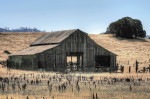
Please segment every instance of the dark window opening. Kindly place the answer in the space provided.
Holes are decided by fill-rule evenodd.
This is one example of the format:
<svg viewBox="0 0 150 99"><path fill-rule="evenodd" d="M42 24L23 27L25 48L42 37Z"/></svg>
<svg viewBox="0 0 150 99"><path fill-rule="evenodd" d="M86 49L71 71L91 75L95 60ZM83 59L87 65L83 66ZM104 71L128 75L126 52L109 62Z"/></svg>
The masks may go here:
<svg viewBox="0 0 150 99"><path fill-rule="evenodd" d="M42 68L42 64L39 60L38 62L38 68L41 69Z"/></svg>
<svg viewBox="0 0 150 99"><path fill-rule="evenodd" d="M101 67L105 66L106 67L110 67L111 59L111 57L109 56L103 55L99 55L95 57L95 62L96 62L95 66L97 67Z"/></svg>

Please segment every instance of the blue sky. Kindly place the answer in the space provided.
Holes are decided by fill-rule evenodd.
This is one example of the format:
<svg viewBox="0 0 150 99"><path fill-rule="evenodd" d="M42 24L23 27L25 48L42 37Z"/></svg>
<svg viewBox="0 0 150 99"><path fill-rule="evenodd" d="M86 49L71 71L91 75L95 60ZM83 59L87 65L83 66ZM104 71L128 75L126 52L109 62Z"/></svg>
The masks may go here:
<svg viewBox="0 0 150 99"><path fill-rule="evenodd" d="M150 34L150 14L149 10L150 8L149 3L150 5L150 0L0 0L0 27L9 27L10 29L14 28L25 27L35 27L42 30L51 31L64 30L69 29L73 29L78 28L88 33L98 33L105 32L109 24L123 17L129 16L130 17L141 20L143 24L143 28L147 31L147 34Z"/></svg>

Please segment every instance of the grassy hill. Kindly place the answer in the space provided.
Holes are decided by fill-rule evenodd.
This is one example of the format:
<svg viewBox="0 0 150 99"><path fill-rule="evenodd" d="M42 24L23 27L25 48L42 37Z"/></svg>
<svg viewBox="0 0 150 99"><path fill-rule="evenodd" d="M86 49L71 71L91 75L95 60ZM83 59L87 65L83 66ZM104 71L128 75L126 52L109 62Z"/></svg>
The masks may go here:
<svg viewBox="0 0 150 99"><path fill-rule="evenodd" d="M121 65L123 65L127 67L130 66L134 66L135 61L137 60L141 63L139 63L141 69L144 67L142 66L148 67L148 66L150 62L150 40L148 39L137 39L139 40L131 39L132 40L127 39L123 39L114 37L110 34L89 34L90 37L96 42L100 45L113 52L117 54L117 62ZM26 33L0 33L0 61L5 60L8 58L8 54L4 53L5 49L6 50L10 52L13 53L15 52L23 49L29 47L30 44L36 39L46 33L36 33L28 32ZM126 70L129 68L125 68Z"/></svg>
<svg viewBox="0 0 150 99"><path fill-rule="evenodd" d="M6 60L8 58L8 54L5 54L4 51L6 50L10 52L10 53L14 53L15 52L26 48L29 47L30 43L32 42L43 34L45 33L37 33L33 32L35 33L30 32L26 32L22 33L23 32L15 33L9 32L7 33L0 33L0 61Z"/></svg>
<svg viewBox="0 0 150 99"><path fill-rule="evenodd" d="M142 66L147 67L148 67L150 62L150 40L148 39L125 39L113 37L113 35L107 34L90 34L89 36L96 42L100 45L113 52L117 54L118 55L117 58L117 62L121 65L123 65L127 67L130 66L135 66L135 62L136 60L139 61L140 70L141 69L144 67ZM129 68L125 68L127 69Z"/></svg>

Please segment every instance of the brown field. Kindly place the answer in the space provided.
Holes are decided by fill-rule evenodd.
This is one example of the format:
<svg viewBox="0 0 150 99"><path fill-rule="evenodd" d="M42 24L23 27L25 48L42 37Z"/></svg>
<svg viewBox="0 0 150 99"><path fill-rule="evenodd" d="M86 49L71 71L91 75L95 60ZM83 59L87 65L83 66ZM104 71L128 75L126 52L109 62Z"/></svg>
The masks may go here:
<svg viewBox="0 0 150 99"><path fill-rule="evenodd" d="M30 44L36 39L44 34L45 33L13 33L9 32L11 33L7 32L9 33L0 33L0 43L1 41L0 46L0 61L6 60L8 57L8 55L4 53L2 53L6 50L10 51L9 52L13 53L15 52L26 48L29 47Z"/></svg>
<svg viewBox="0 0 150 99"><path fill-rule="evenodd" d="M117 58L118 63L125 66L125 73L111 73L113 74L105 73L76 73L63 74L52 72L46 72L41 70L37 71L30 71L18 70L8 69L5 67L0 67L0 99L28 99L42 99L149 99L150 95L150 73L135 73L135 61L138 60L140 69L144 67L148 67L150 62L150 40L147 39L131 40L115 38L111 35L106 35L102 34L96 35L92 34L88 35L93 39L99 44L118 55ZM9 54L5 54L4 51L7 50L12 53L17 52L15 51L21 50L29 46L31 42L32 42L36 39L42 35L42 33L0 33L0 61L6 60ZM132 66L131 74L128 73L128 66ZM98 97L96 98L96 92ZM26 87L23 86L26 85ZM48 83L49 80L49 85Z"/></svg>
<svg viewBox="0 0 150 99"><path fill-rule="evenodd" d="M3 68L0 68L0 86L0 99L27 99L27 95L29 99L143 99L149 99L150 95L150 73L130 73L132 74L126 73L111 73L113 74L105 73L75 73L63 74L51 72L37 71L31 71L15 70ZM5 86L4 90L2 90L2 82ZM24 90L23 85L26 84L26 88ZM8 78L9 82L5 81L6 78ZM96 93L97 93L98 98L96 98ZM2 77L3 79L2 81L1 79ZM94 96L95 98L93 98L93 94ZM14 84L15 88L13 86ZM48 83L49 80L49 85Z"/></svg>
<svg viewBox="0 0 150 99"><path fill-rule="evenodd" d="M125 72L128 72L128 67L131 66L131 71L134 72L135 72L135 61L137 60L139 63L139 69L142 70L144 66L145 67L148 67L150 63L150 39L124 39L113 37L113 35L105 34L98 34L100 35L95 34L91 34L90 37L94 40L100 45L113 52L117 54L118 55L117 58L117 62L120 66L121 65L125 66Z"/></svg>

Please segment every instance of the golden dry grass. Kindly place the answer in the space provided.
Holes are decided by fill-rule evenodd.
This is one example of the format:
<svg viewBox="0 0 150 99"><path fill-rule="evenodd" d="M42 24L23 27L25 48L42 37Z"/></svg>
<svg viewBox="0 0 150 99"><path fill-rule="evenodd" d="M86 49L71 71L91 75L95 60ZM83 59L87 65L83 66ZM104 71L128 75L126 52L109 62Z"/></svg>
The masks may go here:
<svg viewBox="0 0 150 99"><path fill-rule="evenodd" d="M125 73L111 73L113 74L105 73L76 73L62 74L53 72L48 72L32 71L20 70L16 70L10 69L9 71L5 68L0 68L0 73L1 77L20 77L21 74L22 76L25 74L27 75L32 73L36 78L38 74L39 75L43 75L47 78L42 79L41 77L42 83L38 85L34 84L33 85L29 84L27 84L27 88L25 92L20 91L16 88L15 92L14 90L13 92L11 88L9 88L9 92L2 93L0 90L0 99L6 99L7 96L9 98L7 99L11 99L11 97L14 99L26 99L27 95L29 98L30 99L93 99L93 94L97 93L97 94L99 98L98 99L143 99L149 99L150 95L149 93L150 91L150 80L149 81L146 79L150 79L150 74L150 73L131 73L133 74ZM47 80L50 79L46 77L48 77L57 76L58 78L62 76L62 75L65 77L67 76L71 76L75 79L70 82L73 84L69 85L68 85L66 90L62 92L58 91L55 87L65 82L65 79L62 77L62 81L60 82L53 80L52 80L51 84L53 84L53 88L51 93L50 94L47 85ZM126 78L134 78L135 80L141 78L142 78L143 82L139 83L141 85L133 85L133 83L131 82L118 82L114 84L107 84L107 82L99 83L101 84L96 83L96 89L94 83L92 82L102 79L103 82L105 77L106 78L110 80L113 78L125 79ZM76 82L78 77L87 77L88 79L87 81L82 80L80 81L79 82L80 87L80 91L78 92L75 86L76 86ZM29 77L25 78L29 80L36 79L31 77ZM94 77L94 80L91 81L89 80L90 77ZM130 91L130 84L132 87L132 91ZM73 92L72 90L72 85L73 85L74 90ZM85 86L85 82L87 82L86 84Z"/></svg>
<svg viewBox="0 0 150 99"><path fill-rule="evenodd" d="M126 73L128 70L127 66L132 66L133 69L135 65L135 63L136 59L139 63L140 69L143 69L143 67L148 67L150 63L150 39L124 39L113 37L113 35L109 34L90 34L89 36L96 42L100 45L109 50L117 54L118 55L117 58L117 63L121 64L119 65L123 65L127 68L125 68ZM136 70L132 69L133 72L136 72L134 71Z"/></svg>
<svg viewBox="0 0 150 99"><path fill-rule="evenodd" d="M12 53L13 53L15 52L26 48L29 47L30 44L39 37L43 35L45 33L34 33L30 32L24 33L26 32L22 33L22 32L17 33L13 33L10 32L6 33L0 33L0 43L1 41L0 46L0 61L5 60L8 58L8 55L4 53L2 53L6 50L7 50Z"/></svg>

